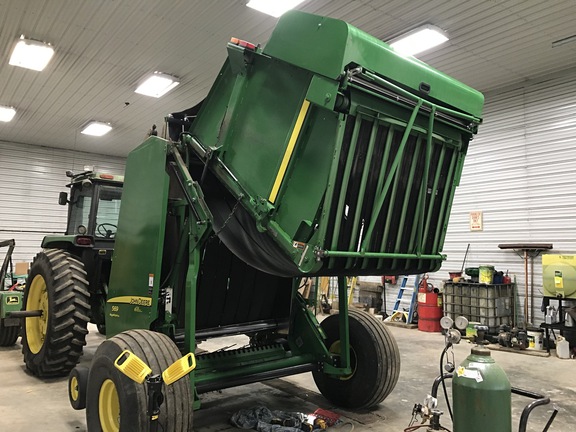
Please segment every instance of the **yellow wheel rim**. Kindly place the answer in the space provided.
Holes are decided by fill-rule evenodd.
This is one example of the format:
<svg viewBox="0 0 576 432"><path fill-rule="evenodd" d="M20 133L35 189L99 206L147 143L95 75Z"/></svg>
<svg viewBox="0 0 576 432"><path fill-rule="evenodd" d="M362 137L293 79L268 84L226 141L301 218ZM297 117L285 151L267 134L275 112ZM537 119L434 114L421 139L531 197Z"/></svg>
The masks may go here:
<svg viewBox="0 0 576 432"><path fill-rule="evenodd" d="M48 325L49 305L46 283L42 275L36 275L32 281L28 289L29 290L26 305L26 311L38 310L42 310L42 315L38 317L34 317L26 318L26 337L29 349L34 354L38 354L44 345Z"/></svg>
<svg viewBox="0 0 576 432"><path fill-rule="evenodd" d="M73 401L77 401L79 396L79 386L78 381L76 376L75 376L71 378L70 383L70 390L69 388L71 398Z"/></svg>
<svg viewBox="0 0 576 432"><path fill-rule="evenodd" d="M119 432L120 428L120 407L118 394L114 383L111 379L106 379L101 386L99 394L99 416L101 427L103 432Z"/></svg>
<svg viewBox="0 0 576 432"><path fill-rule="evenodd" d="M338 379L345 381L351 379L354 375L356 371L356 367L357 363L356 358L356 354L353 348L354 347L350 347L350 361L352 370L351 374L347 375L339 376ZM336 340L338 341L333 342L328 351L333 354L341 354L341 345L340 340Z"/></svg>

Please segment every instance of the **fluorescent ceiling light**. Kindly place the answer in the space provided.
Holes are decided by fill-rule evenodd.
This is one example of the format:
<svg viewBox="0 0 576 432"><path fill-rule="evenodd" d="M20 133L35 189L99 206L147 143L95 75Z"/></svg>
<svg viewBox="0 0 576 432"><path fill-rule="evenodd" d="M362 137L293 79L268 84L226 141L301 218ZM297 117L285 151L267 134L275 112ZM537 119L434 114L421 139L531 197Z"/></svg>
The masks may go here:
<svg viewBox="0 0 576 432"><path fill-rule="evenodd" d="M304 0L250 0L246 6L275 17L279 17L286 12L291 9L304 2Z"/></svg>
<svg viewBox="0 0 576 432"><path fill-rule="evenodd" d="M437 27L432 25L427 24L419 27L390 41L389 44L396 51L404 55L415 55L423 52L441 44L448 40L447 34Z"/></svg>
<svg viewBox="0 0 576 432"><path fill-rule="evenodd" d="M139 85L135 92L144 95L158 98L162 96L177 86L179 83L175 77L166 74L155 72Z"/></svg>
<svg viewBox="0 0 576 432"><path fill-rule="evenodd" d="M16 110L14 108L10 107L0 106L0 121L5 122L10 122L16 114Z"/></svg>
<svg viewBox="0 0 576 432"><path fill-rule="evenodd" d="M42 71L46 66L54 54L54 49L48 44L37 41L25 39L22 35L14 49L10 58L9 63L11 65L25 68L37 71Z"/></svg>
<svg viewBox="0 0 576 432"><path fill-rule="evenodd" d="M110 124L96 121L92 121L87 124L81 132L83 134L95 136L102 136L108 133L112 128Z"/></svg>

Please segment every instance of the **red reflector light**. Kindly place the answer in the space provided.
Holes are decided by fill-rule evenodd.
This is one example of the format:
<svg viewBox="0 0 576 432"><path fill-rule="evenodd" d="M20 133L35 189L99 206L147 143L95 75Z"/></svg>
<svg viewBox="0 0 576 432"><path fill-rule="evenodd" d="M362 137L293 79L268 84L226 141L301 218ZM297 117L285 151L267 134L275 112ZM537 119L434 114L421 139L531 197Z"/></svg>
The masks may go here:
<svg viewBox="0 0 576 432"><path fill-rule="evenodd" d="M86 237L78 236L77 236L75 240L75 242L77 245L90 246L92 245L92 238L87 236Z"/></svg>
<svg viewBox="0 0 576 432"><path fill-rule="evenodd" d="M239 43L240 46L251 50L255 50L256 49L256 45L252 43L242 40L240 40Z"/></svg>
<svg viewBox="0 0 576 432"><path fill-rule="evenodd" d="M233 37L230 39L230 43L241 46L242 47L247 49L254 50L256 49L256 45L247 41L238 39L238 38Z"/></svg>
<svg viewBox="0 0 576 432"><path fill-rule="evenodd" d="M103 179L114 179L114 176L109 174L100 174L99 177Z"/></svg>

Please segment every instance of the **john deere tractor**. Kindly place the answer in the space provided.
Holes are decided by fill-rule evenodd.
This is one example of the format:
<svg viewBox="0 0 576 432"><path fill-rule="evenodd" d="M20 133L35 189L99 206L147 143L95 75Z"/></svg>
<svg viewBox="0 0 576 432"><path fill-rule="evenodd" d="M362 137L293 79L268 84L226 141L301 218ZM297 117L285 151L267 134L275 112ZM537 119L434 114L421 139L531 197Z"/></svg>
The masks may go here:
<svg viewBox="0 0 576 432"><path fill-rule="evenodd" d="M85 344L88 322L96 323L100 332L105 332L105 319L104 310L111 268L111 259L114 245L122 191L123 177L90 171L75 174L68 172L70 193L60 192L59 204L68 206L68 220L65 235L47 236L42 241L43 250L36 255L30 268L23 300L22 349L26 366L33 374L44 377L66 375L78 362Z"/></svg>
<svg viewBox="0 0 576 432"><path fill-rule="evenodd" d="M399 55L386 44L339 20L293 11L282 16L265 48L235 38L227 45L228 57L206 99L198 106L169 118L170 138L151 137L129 154L106 309L107 340L98 347L89 370L75 368L70 375L70 399L74 408L86 408L88 430L109 432L137 430L191 431L192 409L199 407L202 393L307 371L311 371L321 393L334 404L354 410L378 405L394 390L400 371L400 355L392 335L382 323L363 311L348 310L346 276L416 274L439 270L444 257L441 253L455 189L459 181L468 145L480 122L483 95L416 60ZM304 277L335 276L339 281L339 313L318 322L299 292ZM247 334L250 343L243 347L193 355L200 340L235 334Z"/></svg>
<svg viewBox="0 0 576 432"><path fill-rule="evenodd" d="M19 318L12 317L13 313L20 311L22 302L22 293L18 290L13 290L16 286L16 282L13 271L12 254L15 247L15 243L14 239L0 241L0 250L5 247L4 259L1 261L0 272L0 347L11 346L15 344L19 336L20 328L20 322ZM6 290L6 282L10 282Z"/></svg>

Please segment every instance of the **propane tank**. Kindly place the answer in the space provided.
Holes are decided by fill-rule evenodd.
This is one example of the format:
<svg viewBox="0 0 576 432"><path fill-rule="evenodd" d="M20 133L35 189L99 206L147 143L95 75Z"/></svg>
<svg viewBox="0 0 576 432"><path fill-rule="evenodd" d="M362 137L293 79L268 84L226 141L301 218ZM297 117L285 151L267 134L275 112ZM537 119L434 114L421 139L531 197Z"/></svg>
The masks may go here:
<svg viewBox="0 0 576 432"><path fill-rule="evenodd" d="M454 432L484 432L488 431L511 432L511 385L503 369L495 363L488 349L477 346L472 348L471 353L457 369L453 379L453 417Z"/></svg>

